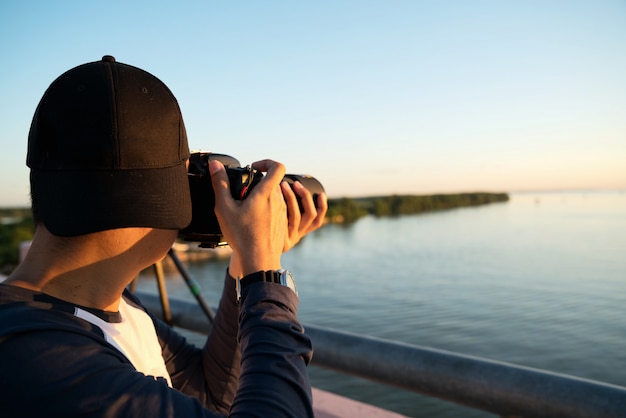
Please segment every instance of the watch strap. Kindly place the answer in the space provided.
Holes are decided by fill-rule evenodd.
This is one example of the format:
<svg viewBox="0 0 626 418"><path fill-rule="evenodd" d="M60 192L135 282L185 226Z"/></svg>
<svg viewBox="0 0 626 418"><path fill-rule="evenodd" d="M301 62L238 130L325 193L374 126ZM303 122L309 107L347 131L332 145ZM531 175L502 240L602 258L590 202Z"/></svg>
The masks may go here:
<svg viewBox="0 0 626 418"><path fill-rule="evenodd" d="M237 277L236 284L237 300L240 300L243 289L254 283L263 282L279 284L291 288L297 295L297 291L286 281L286 275L289 274L286 270L282 269L278 270L272 270L260 271L247 275L242 278Z"/></svg>

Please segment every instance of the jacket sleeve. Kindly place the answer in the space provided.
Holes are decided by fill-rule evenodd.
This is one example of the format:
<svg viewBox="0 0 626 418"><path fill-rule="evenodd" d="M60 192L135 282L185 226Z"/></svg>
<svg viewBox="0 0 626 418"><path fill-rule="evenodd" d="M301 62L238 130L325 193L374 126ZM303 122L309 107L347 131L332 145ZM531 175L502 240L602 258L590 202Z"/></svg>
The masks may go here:
<svg viewBox="0 0 626 418"><path fill-rule="evenodd" d="M251 416L264 417L313 417L311 388L306 367L312 358L312 347L311 342L296 318L298 298L293 291L286 287L268 283L253 283L244 290L242 297L239 327L239 337L242 353L242 369L238 390L231 411L231 416L249 416L251 410L255 413Z"/></svg>
<svg viewBox="0 0 626 418"><path fill-rule="evenodd" d="M230 276L226 275L222 294L211 331L202 350L187 343L185 339L160 320L155 319L155 324L162 348L164 359L174 387L182 392L199 400L208 408L214 411L227 414L230 408L236 391L240 370L240 351L237 339L239 310L235 296L234 281Z"/></svg>
<svg viewBox="0 0 626 418"><path fill-rule="evenodd" d="M221 299L211 331L202 350L195 348L161 322L157 327L157 334L164 337L163 348L164 357L174 387L199 401L212 411L232 416L287 417L313 417L312 398L307 368L312 356L312 343L297 320L298 297L288 288L270 283L256 283L246 287L238 304L236 297L234 279L227 274Z"/></svg>

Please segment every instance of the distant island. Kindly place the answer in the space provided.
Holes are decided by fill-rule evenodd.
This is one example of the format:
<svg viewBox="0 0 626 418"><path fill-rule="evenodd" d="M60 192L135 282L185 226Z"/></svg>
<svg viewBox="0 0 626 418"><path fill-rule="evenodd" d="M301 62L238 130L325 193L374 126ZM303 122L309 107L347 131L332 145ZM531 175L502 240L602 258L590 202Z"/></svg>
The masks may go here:
<svg viewBox="0 0 626 418"><path fill-rule="evenodd" d="M473 193L442 194L422 195L398 195L371 197L328 199L329 208L326 221L334 223L348 223L353 222L364 216L371 215L378 217L405 215L464 207L484 205L489 203L504 202L509 201L509 195L505 193L496 193L477 192Z"/></svg>
<svg viewBox="0 0 626 418"><path fill-rule="evenodd" d="M507 193L493 193L477 192L471 193L420 195L399 195L351 198L334 198L328 200L329 209L325 220L330 223L352 223L365 216L370 215L378 217L406 215L464 207L475 206L498 202L504 202L510 200ZM19 246L21 242L30 240L35 232L30 208L0 208L0 274L7 274L17 265L19 257Z"/></svg>

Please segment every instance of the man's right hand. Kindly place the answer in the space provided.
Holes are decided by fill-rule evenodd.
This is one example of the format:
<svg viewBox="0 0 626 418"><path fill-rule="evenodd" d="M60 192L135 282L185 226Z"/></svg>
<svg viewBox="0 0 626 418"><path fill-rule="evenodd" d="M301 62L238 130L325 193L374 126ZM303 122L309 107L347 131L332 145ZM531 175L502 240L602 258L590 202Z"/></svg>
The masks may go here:
<svg viewBox="0 0 626 418"><path fill-rule="evenodd" d="M233 250L229 271L232 277L241 277L262 270L275 270L281 268L280 259L288 237L288 224L286 204L281 187L281 183L286 171L283 164L270 160L263 160L252 164L253 168L266 174L244 200L235 200L231 195L228 177L221 162L212 160L209 166L215 197L215 212L223 234Z"/></svg>

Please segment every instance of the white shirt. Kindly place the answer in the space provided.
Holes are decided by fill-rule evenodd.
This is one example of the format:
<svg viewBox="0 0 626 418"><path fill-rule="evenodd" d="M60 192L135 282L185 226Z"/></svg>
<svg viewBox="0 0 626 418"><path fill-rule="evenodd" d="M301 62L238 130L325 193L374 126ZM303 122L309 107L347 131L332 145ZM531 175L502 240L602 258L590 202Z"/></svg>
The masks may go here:
<svg viewBox="0 0 626 418"><path fill-rule="evenodd" d="M124 354L137 370L147 376L160 377L165 378L169 386L172 386L170 377L167 371L152 319L144 311L129 304L122 298L119 307L119 312L122 319L120 323L110 323L83 309L75 308L74 315L89 322L98 327L104 332L106 340Z"/></svg>

